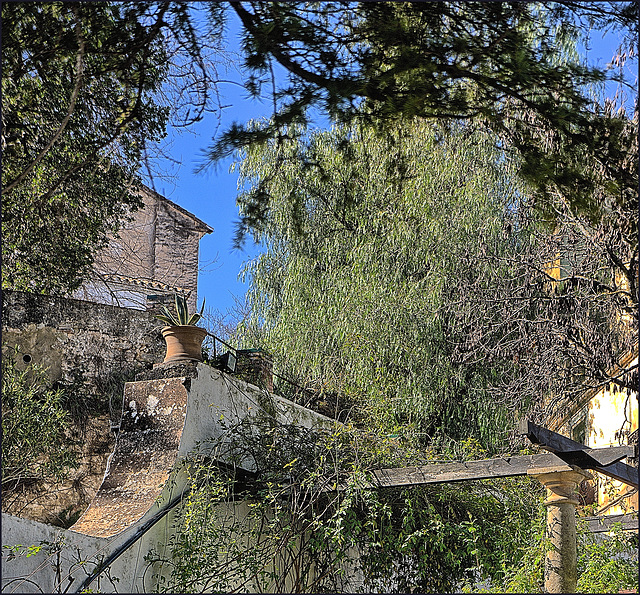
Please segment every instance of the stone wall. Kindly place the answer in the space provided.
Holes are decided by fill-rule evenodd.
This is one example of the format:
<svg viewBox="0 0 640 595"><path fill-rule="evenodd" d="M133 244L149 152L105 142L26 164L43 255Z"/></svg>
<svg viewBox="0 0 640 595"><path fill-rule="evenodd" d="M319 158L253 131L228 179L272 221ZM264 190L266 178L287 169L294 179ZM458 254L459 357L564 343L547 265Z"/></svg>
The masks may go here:
<svg viewBox="0 0 640 595"><path fill-rule="evenodd" d="M108 246L97 253L95 265L97 271L104 274L115 274L129 277L149 280L154 279L154 255L155 225L157 214L156 198L142 191L141 196L144 206L130 215L131 220L124 223L117 237L111 237Z"/></svg>
<svg viewBox="0 0 640 595"><path fill-rule="evenodd" d="M153 363L162 362L164 355L164 344L160 330L163 325L148 312L77 300L13 291L2 291L2 319L3 347L18 345L23 359L47 367L51 381L66 385L79 383L83 391L90 395L100 392L113 376L132 376L135 372L152 367Z"/></svg>
<svg viewBox="0 0 640 595"><path fill-rule="evenodd" d="M199 268L199 241L204 234L192 220L167 200L157 202L157 218L155 224L154 269L154 278L175 286L191 291L189 306L191 310L195 309L197 296L197 279Z"/></svg>
<svg viewBox="0 0 640 595"><path fill-rule="evenodd" d="M2 510L35 520L64 524L87 507L100 485L114 442L112 428L119 420L122 410L122 391L125 381L132 379L137 372L152 368L153 364L163 360L165 348L160 331L162 324L148 312L76 300L11 291L2 291L2 333L3 353L18 347L17 362L19 368L34 363L47 368L51 385L63 387L66 394L66 405L73 421L70 439L79 455L80 465L65 482L54 486L42 482L3 496Z"/></svg>

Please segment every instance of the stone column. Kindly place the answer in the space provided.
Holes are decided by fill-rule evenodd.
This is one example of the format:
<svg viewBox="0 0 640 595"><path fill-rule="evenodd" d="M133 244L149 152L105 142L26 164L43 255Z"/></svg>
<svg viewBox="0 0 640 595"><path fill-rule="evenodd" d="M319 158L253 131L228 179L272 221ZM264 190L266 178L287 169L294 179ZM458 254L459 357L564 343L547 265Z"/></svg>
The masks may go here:
<svg viewBox="0 0 640 595"><path fill-rule="evenodd" d="M567 465L531 474L547 488L547 496L544 503L547 508L547 526L546 535L550 542L546 555L544 573L544 589L546 593L575 593L577 578L576 510L578 502L577 489L580 483L585 479L591 478L590 474L577 467Z"/></svg>

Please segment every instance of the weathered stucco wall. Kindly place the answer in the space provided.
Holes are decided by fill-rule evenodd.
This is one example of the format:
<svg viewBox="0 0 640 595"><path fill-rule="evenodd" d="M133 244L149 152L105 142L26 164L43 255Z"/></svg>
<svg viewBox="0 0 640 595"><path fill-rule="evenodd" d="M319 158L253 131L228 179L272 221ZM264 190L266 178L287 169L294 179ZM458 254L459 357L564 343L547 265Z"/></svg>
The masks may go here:
<svg viewBox="0 0 640 595"><path fill-rule="evenodd" d="M100 559L123 550L110 567L110 575L119 581L110 582L104 573L90 588L102 592L154 592L160 577L169 573L171 568L148 564L144 557L153 549L162 556L170 554L174 509L152 526L149 522L184 493L185 479L180 471L182 460L198 449L200 441L225 439L225 428L244 422L293 423L310 428L331 430L337 422L302 407L204 364L161 366L146 374L153 378L126 384L123 423L112 459L97 496L83 517L68 531L3 514L2 541L5 545L37 545L44 540L52 543L63 542L59 557L44 548L32 557L19 556L9 560L9 550L3 550L3 592L56 592L69 584L69 576L73 579L71 592L77 589L88 572L92 572ZM245 502L239 502L223 516L242 523L249 510ZM138 541L129 540L147 526L148 530Z"/></svg>
<svg viewBox="0 0 640 595"><path fill-rule="evenodd" d="M602 448L627 444L637 444L638 422L638 392L627 389L621 389L611 383L598 390L587 393L581 402L576 403L573 407L559 410L557 416L549 421L549 428L593 448ZM617 515L640 510L637 490L633 487L614 480L601 474L594 473L595 481L592 482L598 514ZM637 369L638 358L637 349L621 360L621 370L631 370L630 374ZM625 463L637 466L637 460Z"/></svg>
<svg viewBox="0 0 640 595"><path fill-rule="evenodd" d="M93 572L97 565L129 539L138 527L126 531L111 539L83 535L76 532L2 513L2 541L4 545L23 544L22 554L9 560L9 550L4 549L2 553L2 593L74 593L89 572ZM152 549L164 553L165 549L164 542L171 525L171 513L162 519L125 554L117 558L110 566L108 572L98 577L89 587L93 592L108 593L153 593L156 578L144 559L144 555ZM44 541L48 543L41 550L27 558L25 549L31 546L36 546Z"/></svg>
<svg viewBox="0 0 640 595"><path fill-rule="evenodd" d="M587 408L587 445L596 448L629 444L631 434L638 431L638 393L630 391L617 389L614 385L609 385L594 396L589 402ZM634 488L597 473L597 500L599 512L609 514L622 514L639 510L638 491ZM632 369L639 365L637 355L626 365Z"/></svg>

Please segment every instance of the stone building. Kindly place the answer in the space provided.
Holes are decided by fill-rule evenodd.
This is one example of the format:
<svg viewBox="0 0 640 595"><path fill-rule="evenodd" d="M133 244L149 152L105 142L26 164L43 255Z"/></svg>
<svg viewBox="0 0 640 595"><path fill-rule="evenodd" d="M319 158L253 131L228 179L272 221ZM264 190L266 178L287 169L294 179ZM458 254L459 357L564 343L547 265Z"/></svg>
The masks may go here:
<svg viewBox="0 0 640 595"><path fill-rule="evenodd" d="M143 186L141 192L144 207L131 214L131 220L125 223L117 237L112 238L108 246L97 255L92 278L73 294L74 298L87 301L143 310L152 309L155 304L171 301L174 293L189 294L189 307L195 308L197 297L197 287L199 252L199 241L205 235L214 231L211 227L184 209L148 187Z"/></svg>
<svg viewBox="0 0 640 595"><path fill-rule="evenodd" d="M144 207L133 214L110 244L97 255L93 278L73 294L74 299L5 290L2 294L2 322L3 356L12 356L21 370L31 363L46 370L50 386L64 389L68 405L74 412L72 430L74 443L79 445L80 466L70 474L68 479L55 485L36 483L28 488L3 493L2 510L28 518L58 523L64 522L64 515L72 517L88 506L103 477L107 459L114 443L113 425L118 422L122 408L122 386L139 372L163 360L165 346L160 331L163 324L153 316L152 308L157 303L172 302L175 291L189 296L189 306L194 309L196 303L200 238L214 230L193 215L149 188L143 187L142 196Z"/></svg>

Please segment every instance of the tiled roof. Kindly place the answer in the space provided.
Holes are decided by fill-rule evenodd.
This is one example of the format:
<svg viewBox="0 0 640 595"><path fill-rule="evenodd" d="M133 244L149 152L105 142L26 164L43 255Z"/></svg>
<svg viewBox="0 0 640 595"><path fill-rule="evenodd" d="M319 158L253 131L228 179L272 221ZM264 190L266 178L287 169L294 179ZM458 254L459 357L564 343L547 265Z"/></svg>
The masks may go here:
<svg viewBox="0 0 640 595"><path fill-rule="evenodd" d="M118 283L125 285L134 285L143 288L153 289L187 294L190 290L181 287L173 286L154 280L130 277L116 274L104 274L100 277L106 282Z"/></svg>

